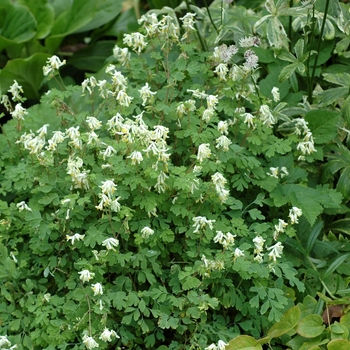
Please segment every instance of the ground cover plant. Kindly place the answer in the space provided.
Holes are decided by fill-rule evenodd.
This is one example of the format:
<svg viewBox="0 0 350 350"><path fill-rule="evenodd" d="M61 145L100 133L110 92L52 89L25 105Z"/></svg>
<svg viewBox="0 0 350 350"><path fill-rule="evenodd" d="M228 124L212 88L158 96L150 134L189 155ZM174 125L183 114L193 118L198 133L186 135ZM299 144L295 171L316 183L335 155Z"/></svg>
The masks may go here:
<svg viewBox="0 0 350 350"><path fill-rule="evenodd" d="M349 83L346 63L348 31L345 23L349 13L346 4L335 8L333 13L321 16L318 2L290 3L268 1L261 12L223 2L215 2L207 9L184 3L175 9L154 10L139 18L140 32L125 34L122 45L117 45L102 71L86 77L81 86L65 86L58 73L65 63L56 56L49 57L42 72L58 86L43 96L40 104L24 109L23 87L15 81L1 100L13 119L4 125L0 139L1 148L0 259L1 298L0 303L0 349L40 349L216 349L235 348L242 339L258 349L265 343L278 347L302 342L304 334L319 337L317 346L328 346L321 316L325 303L330 304L347 295L349 218L348 213L348 97ZM326 47L333 29L337 40L324 57L312 45ZM301 332L305 316L318 332ZM347 341L347 325L331 329ZM336 65L327 65L328 59L336 61Z"/></svg>

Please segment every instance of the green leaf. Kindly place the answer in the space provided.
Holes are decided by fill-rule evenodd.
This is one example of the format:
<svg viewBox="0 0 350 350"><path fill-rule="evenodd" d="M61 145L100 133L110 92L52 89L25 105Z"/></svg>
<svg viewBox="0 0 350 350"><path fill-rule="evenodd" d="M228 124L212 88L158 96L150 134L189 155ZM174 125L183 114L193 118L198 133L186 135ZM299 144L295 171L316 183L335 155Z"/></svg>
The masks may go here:
<svg viewBox="0 0 350 350"><path fill-rule="evenodd" d="M27 7L20 5L12 4L8 2L3 2L0 8L0 15L3 19L2 23L0 30L0 52L5 48L11 45L23 43L32 39L36 34L36 21L33 15Z"/></svg>
<svg viewBox="0 0 350 350"><path fill-rule="evenodd" d="M226 345L225 350L261 350L263 349L261 345L259 344L257 340L250 336L246 335L240 335L229 342L227 346Z"/></svg>
<svg viewBox="0 0 350 350"><path fill-rule="evenodd" d="M279 76L278 75L279 82L283 82L292 76L292 75L298 67L299 66L299 62L295 62L283 68Z"/></svg>
<svg viewBox="0 0 350 350"><path fill-rule="evenodd" d="M95 45L90 45L86 48L80 50L72 56L69 60L69 65L72 65L77 68L81 70L92 72L96 72L103 68L107 58L110 56L114 46L115 46L115 41L97 41Z"/></svg>
<svg viewBox="0 0 350 350"><path fill-rule="evenodd" d="M350 218L344 218L346 219L341 219L333 222L329 225L327 226L327 230L339 232L349 235L350 235Z"/></svg>
<svg viewBox="0 0 350 350"><path fill-rule="evenodd" d="M300 316L300 310L299 306L294 306L285 313L280 321L276 323L269 329L268 334L269 338L277 338L284 334L288 333L291 330L296 326L299 320Z"/></svg>
<svg viewBox="0 0 350 350"><path fill-rule="evenodd" d="M30 12L34 15L37 25L37 32L35 38L42 39L49 35L54 22L55 13L54 8L51 3L50 3L45 0L20 0L19 3L29 8Z"/></svg>
<svg viewBox="0 0 350 350"><path fill-rule="evenodd" d="M323 320L321 316L315 314L311 314L302 319L298 324L296 328L297 333L306 338L314 338L318 336L323 332L325 327L323 324Z"/></svg>
<svg viewBox="0 0 350 350"><path fill-rule="evenodd" d="M327 345L327 350L350 350L350 343L348 340L344 339L337 339L330 341Z"/></svg>
<svg viewBox="0 0 350 350"><path fill-rule="evenodd" d="M333 140L336 136L338 131L338 125L340 118L340 113L335 111L316 109L318 110L313 110L309 112L305 115L305 119L308 123L309 128L311 129L315 144L323 144Z"/></svg>
<svg viewBox="0 0 350 350"><path fill-rule="evenodd" d="M348 256L348 254L344 254L336 259L328 268L324 273L323 275L323 279L325 279L333 273L347 258Z"/></svg>
<svg viewBox="0 0 350 350"><path fill-rule="evenodd" d="M36 53L30 57L23 59L21 58L9 60L4 68L0 71L0 82L2 91L7 91L12 84L13 84L15 79L22 87L25 95L28 99L32 99L39 100L40 95L39 92L44 76L43 75L42 67L44 66L49 55L44 53Z"/></svg>

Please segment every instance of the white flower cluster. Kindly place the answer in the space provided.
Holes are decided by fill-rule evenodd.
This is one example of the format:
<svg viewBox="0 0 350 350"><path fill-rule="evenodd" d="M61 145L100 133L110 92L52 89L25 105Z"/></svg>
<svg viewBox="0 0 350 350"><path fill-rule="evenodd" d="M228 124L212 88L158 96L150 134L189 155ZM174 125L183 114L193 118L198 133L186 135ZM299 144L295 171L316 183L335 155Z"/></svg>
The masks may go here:
<svg viewBox="0 0 350 350"><path fill-rule="evenodd" d="M263 261L263 256L262 251L263 253L263 247L266 240L262 238L262 237L258 235L253 239L254 247L255 247L254 252L256 255L254 258L254 260L259 262L260 263L264 262Z"/></svg>
<svg viewBox="0 0 350 350"><path fill-rule="evenodd" d="M215 185L215 189L219 197L220 202L223 203L227 200L227 198L229 195L229 191L224 188L227 182L227 181L220 172L216 172L211 178L214 185Z"/></svg>
<svg viewBox="0 0 350 350"><path fill-rule="evenodd" d="M227 249L234 246L235 242L235 239L236 235L232 235L230 232L226 233L224 233L221 231L216 231L216 235L213 240L215 243L219 243L220 244L226 249Z"/></svg>
<svg viewBox="0 0 350 350"><path fill-rule="evenodd" d="M23 107L22 108L22 103L24 99L21 95L23 92L22 86L19 85L16 80L14 80L14 84L9 87L11 88L7 91L12 94L12 101L17 103L16 104L14 110L10 101L7 95L2 95L0 101L0 102L11 115L14 119L20 120L24 120L24 116L28 114L27 110Z"/></svg>
<svg viewBox="0 0 350 350"><path fill-rule="evenodd" d="M297 148L302 154L299 158L299 160L304 160L305 156L305 155L309 155L317 151L314 146L314 140L311 131L308 127L308 123L302 118L298 118L294 120L296 123L295 130L295 134L298 135L303 136L303 140L302 141L298 143Z"/></svg>
<svg viewBox="0 0 350 350"><path fill-rule="evenodd" d="M105 328L101 335L100 334L99 339L105 342L110 342L112 341L112 337L118 338L119 340L120 336L113 330L109 330L108 328ZM92 338L94 337L89 336L86 334L85 333L82 339L83 344L85 345L87 349L93 349L99 347L99 344Z"/></svg>
<svg viewBox="0 0 350 350"><path fill-rule="evenodd" d="M83 169L83 161L80 157L76 157L75 159L71 156L70 156L67 163L67 174L70 175L73 183L73 187L87 190L90 187L88 179L88 171Z"/></svg>
<svg viewBox="0 0 350 350"><path fill-rule="evenodd" d="M114 194L116 190L117 186L114 182L113 178L112 180L106 180L102 182L101 186L99 186L101 189L101 194L100 192L99 196L101 199L100 203L96 206L96 209L101 210L105 210L103 209L109 208L114 212L119 212L121 207L120 202L119 204L120 197L114 198Z"/></svg>
<svg viewBox="0 0 350 350"><path fill-rule="evenodd" d="M213 223L215 223L215 220L208 220L206 217L200 216L193 218L194 223L193 227L195 227L194 233L198 233L199 231L204 229L208 226L212 231L213 227Z"/></svg>

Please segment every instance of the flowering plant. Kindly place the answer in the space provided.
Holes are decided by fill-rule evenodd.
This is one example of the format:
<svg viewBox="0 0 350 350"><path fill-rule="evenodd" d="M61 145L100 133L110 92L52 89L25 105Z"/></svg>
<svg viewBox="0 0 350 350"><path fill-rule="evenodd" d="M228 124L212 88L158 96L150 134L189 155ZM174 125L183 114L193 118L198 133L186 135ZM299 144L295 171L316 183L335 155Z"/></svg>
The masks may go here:
<svg viewBox="0 0 350 350"><path fill-rule="evenodd" d="M61 91L53 89L43 96L41 104L27 110L22 106L21 87L15 82L2 101L14 119L5 125L0 140L2 148L1 209L1 239L2 301L0 306L11 342L23 348L64 349L69 346L75 349L112 348L153 349L224 349L227 342L243 329L259 335L272 322L280 319L284 310L293 304L294 294L305 292L305 285L298 279L295 259L289 259L284 247L295 240L299 222L310 229L325 210L341 208L342 194L326 186L308 187L309 165L321 158L321 144L316 144L312 128L313 115L291 117L286 103L280 100L280 90L274 86L267 96L259 91L259 59L255 50L261 43L257 36L247 36L235 43L214 46L208 52L200 50L196 36L195 13L187 13L179 21L172 11L162 16L152 12L140 18L141 32L124 35L124 48L116 46L108 64L96 77L90 76L79 86L62 87ZM63 62L53 56L44 68L44 74L61 84L58 71Z"/></svg>

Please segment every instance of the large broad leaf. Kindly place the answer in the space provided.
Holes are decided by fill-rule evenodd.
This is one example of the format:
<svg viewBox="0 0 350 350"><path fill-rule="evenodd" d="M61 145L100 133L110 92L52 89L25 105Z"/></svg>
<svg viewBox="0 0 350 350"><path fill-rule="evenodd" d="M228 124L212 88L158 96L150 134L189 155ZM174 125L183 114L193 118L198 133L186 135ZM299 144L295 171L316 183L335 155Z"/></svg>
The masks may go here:
<svg viewBox="0 0 350 350"><path fill-rule="evenodd" d="M96 6L96 11L93 20L83 27L77 30L75 33L83 32L98 28L109 22L118 16L123 8L122 1L108 0L98 0L98 6Z"/></svg>
<svg viewBox="0 0 350 350"><path fill-rule="evenodd" d="M306 338L314 338L320 335L324 330L325 326L324 326L322 317L320 315L312 314L311 314L302 319L298 324L296 328L297 333Z"/></svg>
<svg viewBox="0 0 350 350"><path fill-rule="evenodd" d="M5 0L0 3L0 52L7 47L12 45L17 44L23 43L32 39L36 34L36 21L33 15L26 6L11 4Z"/></svg>
<svg viewBox="0 0 350 350"><path fill-rule="evenodd" d="M69 60L69 64L72 65L81 70L92 72L96 72L100 70L104 65L106 60L112 53L113 48L115 45L115 41L98 41L95 45L89 46L85 49L80 50L72 56Z"/></svg>
<svg viewBox="0 0 350 350"><path fill-rule="evenodd" d="M300 309L298 306L294 306L285 313L280 321L276 323L270 328L268 332L268 336L271 338L277 338L284 334L288 333L291 330L296 326L299 320L300 316Z"/></svg>
<svg viewBox="0 0 350 350"><path fill-rule="evenodd" d="M120 13L121 7L120 2L116 2L111 0L102 0L97 2L94 0L76 0L71 3L71 5L57 17L52 30L52 35L46 39L46 45L49 52L54 53L62 42L63 38L70 34L90 30L106 23L115 17Z"/></svg>
<svg viewBox="0 0 350 350"><path fill-rule="evenodd" d="M55 13L52 4L48 3L47 0L21 0L18 2L22 5L27 7L34 16L36 20L37 24L37 33L35 37L38 39L42 39L49 35L54 22Z"/></svg>
<svg viewBox="0 0 350 350"><path fill-rule="evenodd" d="M0 75L0 84L3 95L14 82L15 79L22 87L24 91L25 96L29 99L34 99L38 100L40 96L38 92L44 78L42 68L46 61L49 55L44 53L37 53L30 57L25 59L15 59L8 61L5 67L1 70Z"/></svg>
<svg viewBox="0 0 350 350"><path fill-rule="evenodd" d="M329 142L333 140L337 134L338 127L338 123L340 118L340 113L335 111L316 109L318 110L313 110L309 112L305 115L305 119L308 123L309 128L311 129L315 144L323 144Z"/></svg>
<svg viewBox="0 0 350 350"><path fill-rule="evenodd" d="M262 350L262 346L259 344L257 340L252 337L245 335L241 335L228 342L230 343L226 346L225 350Z"/></svg>
<svg viewBox="0 0 350 350"><path fill-rule="evenodd" d="M332 341L328 343L327 348L329 350L350 350L350 343L348 340L344 339L335 339L337 340L332 340Z"/></svg>

